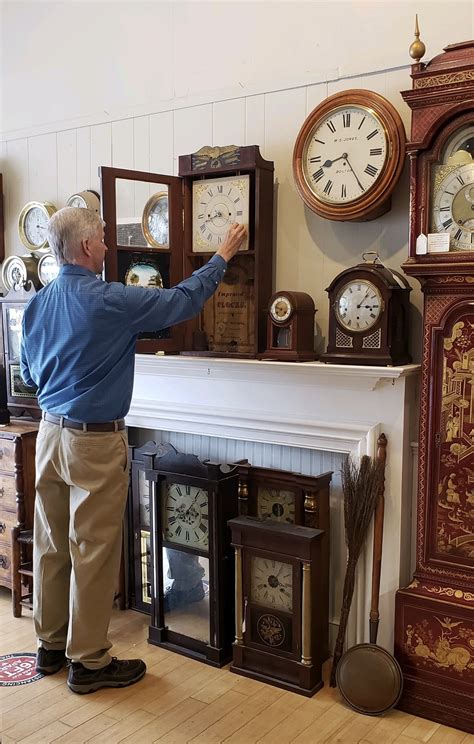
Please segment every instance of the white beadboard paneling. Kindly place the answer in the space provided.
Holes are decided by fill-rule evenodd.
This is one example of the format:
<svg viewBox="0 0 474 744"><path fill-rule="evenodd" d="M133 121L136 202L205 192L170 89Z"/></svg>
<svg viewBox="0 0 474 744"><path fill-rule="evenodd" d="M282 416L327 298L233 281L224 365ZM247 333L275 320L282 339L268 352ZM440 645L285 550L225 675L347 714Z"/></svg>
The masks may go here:
<svg viewBox="0 0 474 744"><path fill-rule="evenodd" d="M86 187L83 185L89 183L91 170L91 138L90 127L82 127L77 130L77 174L76 191L81 191Z"/></svg>
<svg viewBox="0 0 474 744"><path fill-rule="evenodd" d="M150 116L149 127L150 151L150 171L154 173L169 175L173 175L175 172L174 164L173 127L173 112L170 111Z"/></svg>
<svg viewBox="0 0 474 744"><path fill-rule="evenodd" d="M146 172L150 171L150 126L149 117L139 117L134 119L134 158L133 169ZM151 193L156 190L154 186L150 186L148 183L136 181L135 186L135 203L134 214L141 215L144 207Z"/></svg>
<svg viewBox="0 0 474 744"><path fill-rule="evenodd" d="M57 206L58 194L57 165L57 135L54 133L28 139L29 179L29 197L32 200L43 201L48 200Z"/></svg>
<svg viewBox="0 0 474 744"><path fill-rule="evenodd" d="M308 116L314 109L318 105L328 96L328 84L326 82L315 85L307 86L306 93L306 116ZM302 127L303 122L302 120L301 125Z"/></svg>
<svg viewBox="0 0 474 744"><path fill-rule="evenodd" d="M90 177L87 183L82 186L81 190L88 189L92 189L100 193L100 189L99 166L110 166L112 162L112 131L110 123L90 127Z"/></svg>
<svg viewBox="0 0 474 744"><path fill-rule="evenodd" d="M129 119L121 121L112 122L112 165L115 167L128 169L133 168L134 158L134 119ZM116 197L117 219L133 222L141 222L141 214L135 214L135 186L134 182L122 179L116 181Z"/></svg>
<svg viewBox="0 0 474 744"><path fill-rule="evenodd" d="M58 132L57 138L57 162L58 184L58 208L63 207L70 196L76 191L77 169L77 133L75 129Z"/></svg>
<svg viewBox="0 0 474 744"><path fill-rule="evenodd" d="M217 146L233 145L240 146L245 142L245 98L239 98L215 103L212 108L213 119L212 122L212 145Z"/></svg>
<svg viewBox="0 0 474 744"><path fill-rule="evenodd" d="M18 236L18 217L21 210L29 199L28 188L28 139L18 139L7 143L4 177L5 211L5 237L6 255L26 253L26 251Z"/></svg>
<svg viewBox="0 0 474 744"><path fill-rule="evenodd" d="M202 147L211 144L213 140L212 129L212 105L203 105L184 109L176 110L174 114L174 154L176 158L176 174L177 172L177 159L179 155L184 155L194 153Z"/></svg>
<svg viewBox="0 0 474 744"><path fill-rule="evenodd" d="M265 95L251 96L245 99L245 145L259 145L262 156L267 159L272 159L265 154Z"/></svg>

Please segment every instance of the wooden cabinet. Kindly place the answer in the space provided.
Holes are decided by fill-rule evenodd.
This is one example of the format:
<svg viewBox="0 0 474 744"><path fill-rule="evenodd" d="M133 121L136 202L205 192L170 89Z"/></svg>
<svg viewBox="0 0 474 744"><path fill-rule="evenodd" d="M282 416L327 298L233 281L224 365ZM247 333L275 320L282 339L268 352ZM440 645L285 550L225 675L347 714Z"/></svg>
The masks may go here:
<svg viewBox="0 0 474 744"><path fill-rule="evenodd" d="M8 425L0 427L0 585L13 590L13 572L18 569L13 559L12 540L12 530L16 528L20 530L31 529L33 525L33 517L35 493L35 445L39 424L32 422L24 423L13 421Z"/></svg>

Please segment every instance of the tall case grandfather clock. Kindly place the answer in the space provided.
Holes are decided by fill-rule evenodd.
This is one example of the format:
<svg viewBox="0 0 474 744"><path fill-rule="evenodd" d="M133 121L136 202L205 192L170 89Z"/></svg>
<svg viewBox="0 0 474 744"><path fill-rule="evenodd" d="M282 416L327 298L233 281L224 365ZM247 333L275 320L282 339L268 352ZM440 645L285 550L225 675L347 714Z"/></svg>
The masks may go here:
<svg viewBox="0 0 474 744"><path fill-rule="evenodd" d="M416 39L409 52L416 61L412 68L412 89L401 94L412 110L411 139L407 146L410 159L410 256L402 268L421 283L424 299L422 378L420 421L417 525L416 570L411 584L396 593L395 653L404 673L404 690L399 707L409 712L474 733L474 508L474 41L452 44L427 64L419 62L425 51L416 28Z"/></svg>

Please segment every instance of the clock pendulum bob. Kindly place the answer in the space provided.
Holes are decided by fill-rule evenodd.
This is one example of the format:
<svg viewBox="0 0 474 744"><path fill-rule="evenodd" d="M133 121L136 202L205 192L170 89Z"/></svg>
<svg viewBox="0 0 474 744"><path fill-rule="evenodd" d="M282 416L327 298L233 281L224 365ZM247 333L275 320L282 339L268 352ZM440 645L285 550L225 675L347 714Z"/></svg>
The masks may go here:
<svg viewBox="0 0 474 744"><path fill-rule="evenodd" d="M474 734L474 547L474 398L474 312L473 301L474 273L474 124L474 41L452 44L427 64L419 62L425 47L419 40L411 46L413 89L401 93L412 110L411 139L407 146L410 157L410 224L409 257L402 269L420 281L424 297L422 377L421 381L417 508L416 570L411 583L396 593L395 654L404 675L404 691L398 707L406 711ZM432 250L430 234L442 232L443 250ZM419 235L428 235L427 251L420 252Z"/></svg>
<svg viewBox="0 0 474 744"><path fill-rule="evenodd" d="M323 531L248 517L239 517L228 522L232 532L232 543L235 549L235 638L231 671L305 695L311 696L323 686L322 675L323 651L321 641L324 621L320 610L324 583L319 572Z"/></svg>

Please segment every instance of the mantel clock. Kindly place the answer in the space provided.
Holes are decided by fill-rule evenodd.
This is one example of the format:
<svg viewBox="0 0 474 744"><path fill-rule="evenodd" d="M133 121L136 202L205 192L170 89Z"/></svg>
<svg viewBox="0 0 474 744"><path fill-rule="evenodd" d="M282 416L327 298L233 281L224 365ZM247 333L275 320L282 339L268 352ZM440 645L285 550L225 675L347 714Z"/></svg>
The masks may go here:
<svg viewBox="0 0 474 744"><path fill-rule="evenodd" d="M321 643L324 619L321 612L322 582L320 563L323 531L315 529L249 517L239 517L228 522L232 532L232 543L235 549L236 628L231 671L308 696L312 695L323 686L321 670L325 651Z"/></svg>
<svg viewBox="0 0 474 744"><path fill-rule="evenodd" d="M102 211L106 223L105 238L109 249L106 256L106 279L130 283L130 277L143 286L152 288L173 286L206 263L223 242L230 224L237 222L248 226L248 238L228 267L223 280L198 317L156 334L147 334L139 341L138 351L179 353L254 358L265 350L266 310L271 291L273 238L273 162L263 159L257 146L204 147L195 153L179 157L179 177L105 167L101 167Z"/></svg>
<svg viewBox="0 0 474 744"><path fill-rule="evenodd" d="M237 515L238 465L227 465L200 461L196 456L179 453L171 448L163 454L143 455L146 469L146 479L150 482L152 586L151 622L149 632L149 642L195 658L214 666L222 666L230 660L233 635L233 555L227 521Z"/></svg>
<svg viewBox="0 0 474 744"><path fill-rule="evenodd" d="M283 290L274 294L270 299L268 307L267 332L267 347L261 358L268 360L291 361L310 361L316 358L314 350L314 318L316 311L312 297L305 292L287 291Z"/></svg>
<svg viewBox="0 0 474 744"><path fill-rule="evenodd" d="M424 297L423 318L423 345L418 470L416 570L411 584L396 593L395 653L404 673L404 691L399 707L411 713L474 733L474 710L471 703L474 686L474 608L472 588L474 581L474 438L474 158L474 41L449 45L429 63L419 62L425 51L417 30L411 53L416 60L411 69L412 89L401 94L412 110L411 137L407 147L410 158L410 224L409 257L403 267L406 273L420 280ZM441 233L441 243L432 242L431 237Z"/></svg>

